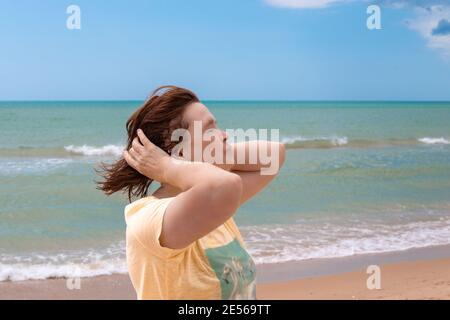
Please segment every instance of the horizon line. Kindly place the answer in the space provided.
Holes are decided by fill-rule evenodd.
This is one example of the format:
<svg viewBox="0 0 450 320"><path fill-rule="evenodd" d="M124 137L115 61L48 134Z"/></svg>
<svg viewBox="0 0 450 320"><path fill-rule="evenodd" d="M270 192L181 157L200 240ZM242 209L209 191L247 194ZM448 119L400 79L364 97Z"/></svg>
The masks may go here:
<svg viewBox="0 0 450 320"><path fill-rule="evenodd" d="M268 102L409 102L416 103L425 102L446 103L450 103L450 100L412 100L390 99L382 99L378 100L374 99L326 99L322 100L318 99L263 99L211 99L200 99L200 102ZM0 103L9 102L139 102L141 103L146 101L146 99L118 99L114 100L110 99L85 99L75 100L53 99L43 99L33 100L29 99L25 100L12 100L0 100Z"/></svg>

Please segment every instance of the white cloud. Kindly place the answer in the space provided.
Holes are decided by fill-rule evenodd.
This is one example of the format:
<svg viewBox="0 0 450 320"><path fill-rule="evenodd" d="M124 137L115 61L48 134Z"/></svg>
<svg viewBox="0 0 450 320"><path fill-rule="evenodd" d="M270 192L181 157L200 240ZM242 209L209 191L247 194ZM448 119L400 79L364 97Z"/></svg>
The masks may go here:
<svg viewBox="0 0 450 320"><path fill-rule="evenodd" d="M324 8L336 3L342 2L346 2L348 0L266 0L266 3L273 6L288 8L301 9L315 9Z"/></svg>
<svg viewBox="0 0 450 320"><path fill-rule="evenodd" d="M450 6L444 6L437 5L425 8L421 7L416 7L417 17L407 21L407 25L412 29L418 32L426 40L429 47L436 50L442 54L445 58L450 59L450 35L439 35L433 34L433 30L437 27L440 21L444 19L450 19Z"/></svg>
<svg viewBox="0 0 450 320"><path fill-rule="evenodd" d="M359 1L365 3L378 3L393 9L400 9L413 8L416 12L416 17L407 21L408 27L417 32L426 40L428 47L437 51L443 56L450 61L450 34L438 34L433 32L441 21L445 20L446 22L450 21L450 0L264 0L267 4L278 7L296 9L319 9L328 7L337 4L346 4Z"/></svg>

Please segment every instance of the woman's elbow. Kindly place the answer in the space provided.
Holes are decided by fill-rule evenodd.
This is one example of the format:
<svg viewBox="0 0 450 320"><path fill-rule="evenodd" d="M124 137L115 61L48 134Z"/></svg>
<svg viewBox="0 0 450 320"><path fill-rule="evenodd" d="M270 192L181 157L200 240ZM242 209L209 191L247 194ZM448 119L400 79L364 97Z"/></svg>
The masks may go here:
<svg viewBox="0 0 450 320"><path fill-rule="evenodd" d="M241 177L237 174L231 172L227 172L227 174L222 178L218 181L215 181L210 187L210 195L212 199L219 207L220 211L224 211L225 214L234 213L239 206L243 191L243 185Z"/></svg>
<svg viewBox="0 0 450 320"><path fill-rule="evenodd" d="M241 197L243 192L243 184L242 179L238 174L232 173L230 172L226 178L223 184L223 190L224 196L227 202L229 202L231 206L236 207L238 207L240 202Z"/></svg>

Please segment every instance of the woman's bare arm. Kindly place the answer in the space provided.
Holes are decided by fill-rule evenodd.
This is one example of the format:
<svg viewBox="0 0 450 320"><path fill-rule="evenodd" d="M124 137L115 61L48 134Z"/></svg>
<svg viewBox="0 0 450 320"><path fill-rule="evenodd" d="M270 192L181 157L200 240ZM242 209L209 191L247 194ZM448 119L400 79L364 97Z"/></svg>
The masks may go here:
<svg viewBox="0 0 450 320"><path fill-rule="evenodd" d="M135 139L132 148L123 154L128 164L144 175L157 181L175 186L183 191L174 198L167 207L163 222L160 240L162 246L176 249L185 247L221 225L233 215L239 206L242 195L242 180L240 176L234 173L223 170L211 164L202 162L192 162L173 158L149 141L142 131L137 131L141 143Z"/></svg>
<svg viewBox="0 0 450 320"><path fill-rule="evenodd" d="M272 141L258 140L250 141L232 144L232 149L234 153L234 158L235 162L230 169L241 177L243 186L243 192L240 200L240 204L245 202L261 191L275 178L285 161L285 149L284 144ZM270 167L272 165L274 170L263 172L262 169ZM254 162L251 162L252 159L251 154L253 151L253 158ZM264 155L263 157L259 157L260 153ZM237 160L241 160L244 159L244 162Z"/></svg>

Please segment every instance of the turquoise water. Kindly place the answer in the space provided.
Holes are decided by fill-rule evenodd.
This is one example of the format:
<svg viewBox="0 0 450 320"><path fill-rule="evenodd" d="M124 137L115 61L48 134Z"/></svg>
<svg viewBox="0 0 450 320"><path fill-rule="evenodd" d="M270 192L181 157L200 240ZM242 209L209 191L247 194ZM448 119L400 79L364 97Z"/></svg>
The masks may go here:
<svg viewBox="0 0 450 320"><path fill-rule="evenodd" d="M280 129L281 139L288 147L286 163L276 180L263 192L240 208L235 218L257 263L266 263L399 250L450 243L450 103L401 102L231 102L210 101L205 103L215 115L221 128ZM110 161L120 155L125 139L125 122L140 102L0 102L0 280L17 280L58 276L85 276L126 271L124 259L124 231L123 208L127 201L121 194L107 197L95 189L93 168L101 161Z"/></svg>

